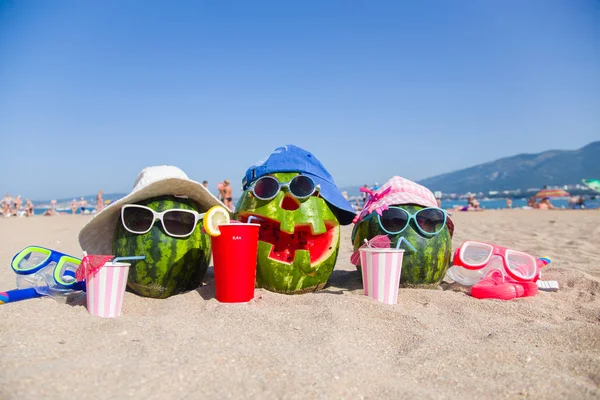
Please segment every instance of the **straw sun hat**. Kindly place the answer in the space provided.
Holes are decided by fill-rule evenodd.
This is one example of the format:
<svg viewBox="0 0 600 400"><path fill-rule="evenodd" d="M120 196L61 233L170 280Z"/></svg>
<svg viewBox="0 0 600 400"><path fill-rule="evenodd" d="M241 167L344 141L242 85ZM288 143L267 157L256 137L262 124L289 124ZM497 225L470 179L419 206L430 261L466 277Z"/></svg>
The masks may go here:
<svg viewBox="0 0 600 400"><path fill-rule="evenodd" d="M108 255L112 254L112 243L114 231L119 219L121 206L164 195L170 195L185 196L197 203L200 212L204 212L214 205L226 206L220 201L205 187L200 183L189 179L181 169L173 166L151 166L143 169L138 175L134 183L132 192L109 205L93 217L81 230L79 234L79 243L83 250L90 254L99 254Z"/></svg>

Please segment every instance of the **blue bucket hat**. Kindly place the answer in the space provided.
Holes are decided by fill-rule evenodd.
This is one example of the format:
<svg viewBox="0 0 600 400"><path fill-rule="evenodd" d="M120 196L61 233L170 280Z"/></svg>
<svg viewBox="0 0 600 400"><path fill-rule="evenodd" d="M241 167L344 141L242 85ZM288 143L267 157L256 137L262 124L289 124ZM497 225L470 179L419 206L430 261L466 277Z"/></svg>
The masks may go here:
<svg viewBox="0 0 600 400"><path fill-rule="evenodd" d="M351 224L355 216L355 212L351 205L343 196L337 187L332 177L322 164L314 155L307 151L294 145L286 145L275 149L266 160L260 161L248 168L242 181L243 185L243 191L247 189L249 185L257 179L267 174L281 172L299 172L312 178L315 183L320 186L320 195L328 204L339 221L341 225L347 225Z"/></svg>

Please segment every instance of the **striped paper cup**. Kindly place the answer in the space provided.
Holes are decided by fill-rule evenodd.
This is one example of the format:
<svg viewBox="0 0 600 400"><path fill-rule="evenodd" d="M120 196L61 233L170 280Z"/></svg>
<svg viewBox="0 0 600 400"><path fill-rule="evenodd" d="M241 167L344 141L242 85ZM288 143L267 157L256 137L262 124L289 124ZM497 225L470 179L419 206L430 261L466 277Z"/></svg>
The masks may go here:
<svg viewBox="0 0 600 400"><path fill-rule="evenodd" d="M360 253L362 276L364 291L365 294L373 299L386 304L397 304L398 291L400 279L404 249L384 248L371 248L365 247L359 249Z"/></svg>
<svg viewBox="0 0 600 400"><path fill-rule="evenodd" d="M118 262L106 262L93 276L89 276L86 280L86 287L87 309L90 314L105 318L118 317L121 315L123 300L125 293L130 264Z"/></svg>

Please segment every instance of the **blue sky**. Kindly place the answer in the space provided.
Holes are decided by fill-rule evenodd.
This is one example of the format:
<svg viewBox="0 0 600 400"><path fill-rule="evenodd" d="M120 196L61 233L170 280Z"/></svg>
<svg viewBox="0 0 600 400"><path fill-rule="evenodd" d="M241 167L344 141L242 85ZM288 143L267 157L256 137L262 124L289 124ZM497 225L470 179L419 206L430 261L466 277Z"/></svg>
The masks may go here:
<svg viewBox="0 0 600 400"><path fill-rule="evenodd" d="M316 154L341 186L381 182L396 174L416 180L518 153L577 148L600 138L600 3L592 0L486 1L100 1L0 1L0 132L2 139L0 192L40 199L69 197L104 192L129 192L137 174L144 166L167 164L179 166L194 180L207 179L214 191L218 181L229 178L237 189L246 168L282 144L294 143Z"/></svg>

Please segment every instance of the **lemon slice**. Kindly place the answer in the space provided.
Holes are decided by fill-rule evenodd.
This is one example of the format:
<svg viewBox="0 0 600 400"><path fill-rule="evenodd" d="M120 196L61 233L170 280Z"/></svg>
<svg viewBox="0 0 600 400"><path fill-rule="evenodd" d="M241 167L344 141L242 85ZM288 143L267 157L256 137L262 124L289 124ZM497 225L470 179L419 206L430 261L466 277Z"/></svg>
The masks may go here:
<svg viewBox="0 0 600 400"><path fill-rule="evenodd" d="M208 210L205 215L203 221L203 226L205 230L209 235L214 236L219 236L221 233L218 226L221 224L226 224L230 223L230 217L228 212L223 206L215 205Z"/></svg>

